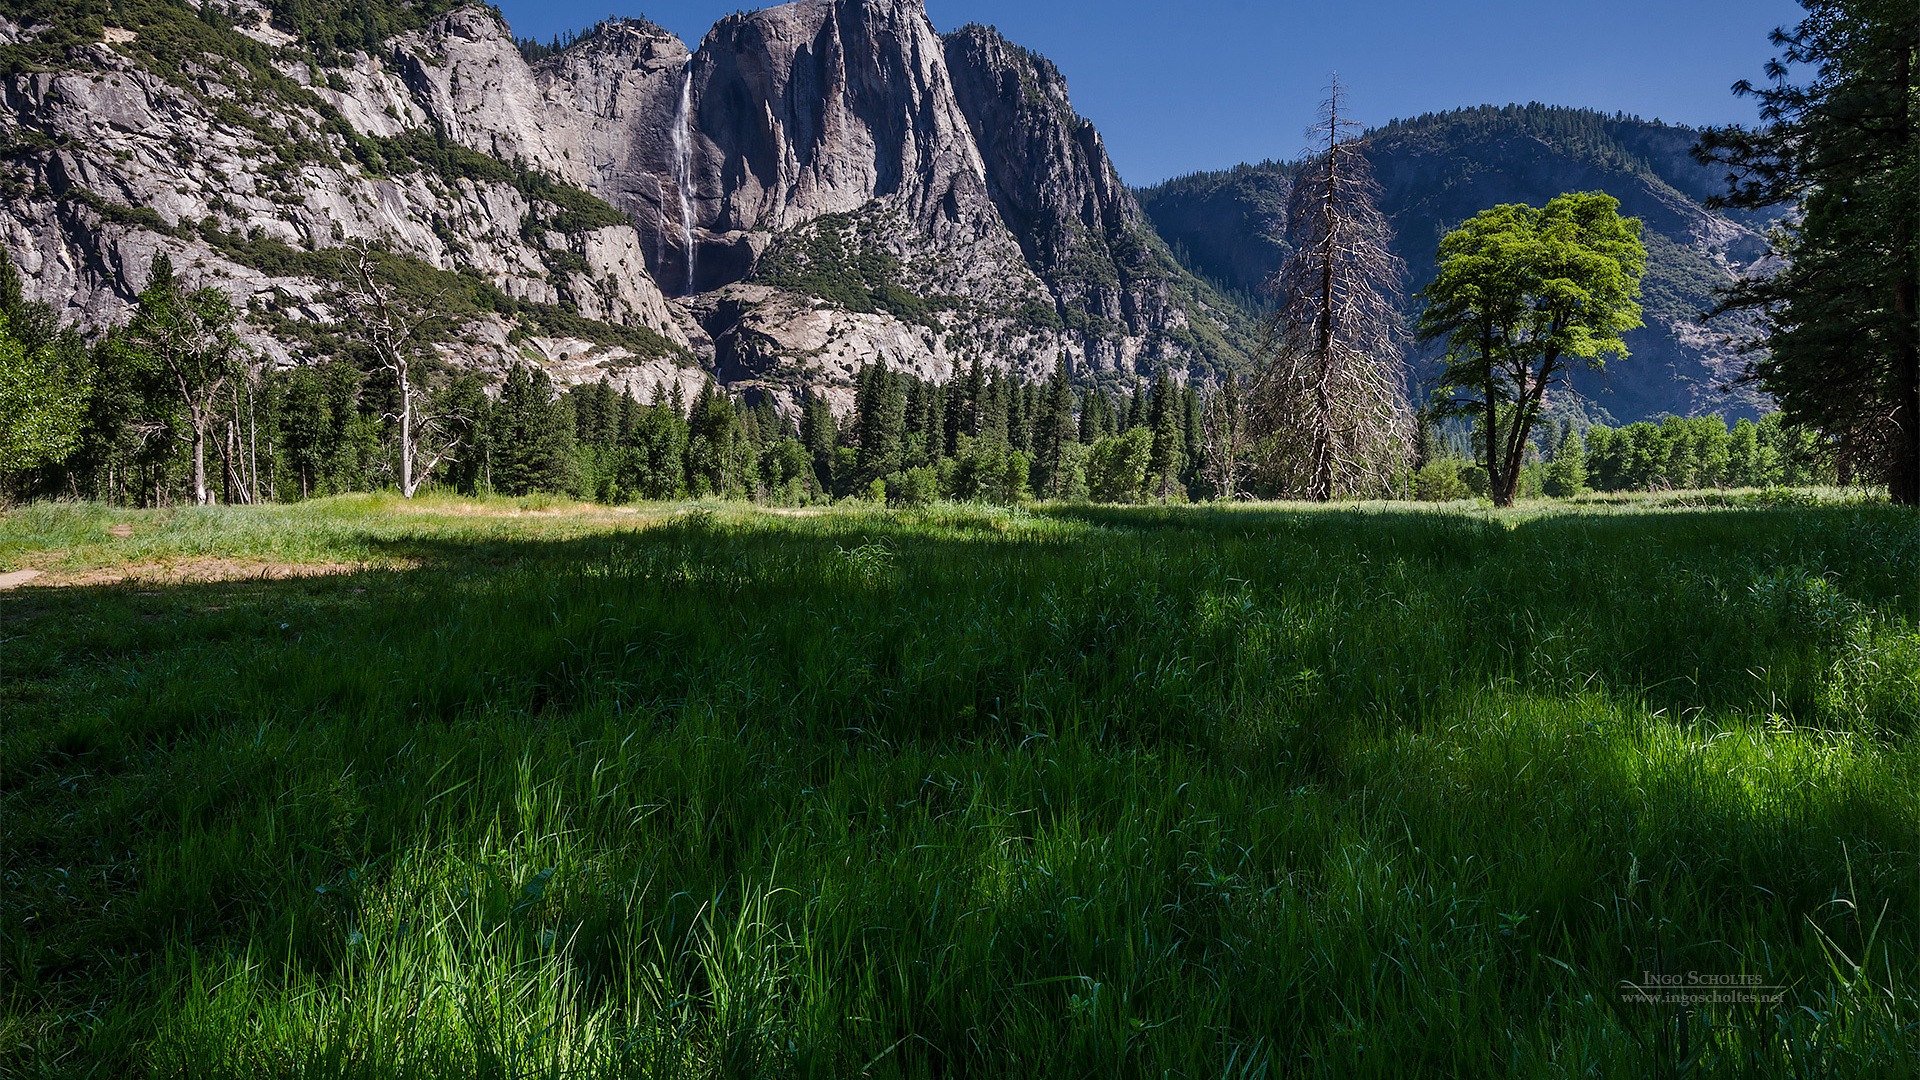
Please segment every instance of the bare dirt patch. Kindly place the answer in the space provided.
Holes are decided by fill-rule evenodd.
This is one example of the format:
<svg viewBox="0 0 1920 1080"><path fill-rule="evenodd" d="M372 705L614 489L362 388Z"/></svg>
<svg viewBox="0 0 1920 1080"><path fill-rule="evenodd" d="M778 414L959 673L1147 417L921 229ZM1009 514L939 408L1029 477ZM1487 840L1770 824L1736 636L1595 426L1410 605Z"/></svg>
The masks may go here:
<svg viewBox="0 0 1920 1080"><path fill-rule="evenodd" d="M582 518L603 517L618 509L583 503L538 508L504 507L473 503L457 503L411 507L406 512L423 515L447 517L501 519L578 517Z"/></svg>
<svg viewBox="0 0 1920 1080"><path fill-rule="evenodd" d="M37 570L23 570L10 573L0 574L0 591L5 591L17 588L42 577L42 572Z"/></svg>
<svg viewBox="0 0 1920 1080"><path fill-rule="evenodd" d="M95 568L69 572L48 572L34 579L34 585L40 587L75 587L108 585L126 582L144 584L200 584L204 583L277 580L338 576L355 573L368 568L365 564L328 563L293 563L208 557L157 563Z"/></svg>

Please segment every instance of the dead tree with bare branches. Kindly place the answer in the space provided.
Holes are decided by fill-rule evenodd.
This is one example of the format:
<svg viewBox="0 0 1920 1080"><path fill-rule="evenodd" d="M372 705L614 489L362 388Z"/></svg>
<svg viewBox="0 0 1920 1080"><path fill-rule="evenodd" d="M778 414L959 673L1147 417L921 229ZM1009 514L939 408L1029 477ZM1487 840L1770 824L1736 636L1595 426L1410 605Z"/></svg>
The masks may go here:
<svg viewBox="0 0 1920 1080"><path fill-rule="evenodd" d="M419 304L404 297L382 277L378 248L363 240L342 255L346 286L342 296L349 331L360 336L370 350L375 366L394 380L399 411L385 417L399 426L399 479L402 496L411 499L442 462L450 461L455 443L443 437L443 427L451 417L422 413L423 397L416 379L416 365L429 339L429 330L439 318L440 293ZM423 466L415 467L422 457L428 458ZM436 449L422 449L437 441Z"/></svg>
<svg viewBox="0 0 1920 1080"><path fill-rule="evenodd" d="M1405 390L1400 293L1405 267L1391 251L1392 230L1377 206L1378 190L1336 79L1312 135L1314 144L1293 189L1288 216L1292 253L1268 285L1278 304L1267 324L1264 345L1252 386L1250 416L1258 444L1263 485L1282 495L1315 500L1387 494L1413 458L1413 424Z"/></svg>

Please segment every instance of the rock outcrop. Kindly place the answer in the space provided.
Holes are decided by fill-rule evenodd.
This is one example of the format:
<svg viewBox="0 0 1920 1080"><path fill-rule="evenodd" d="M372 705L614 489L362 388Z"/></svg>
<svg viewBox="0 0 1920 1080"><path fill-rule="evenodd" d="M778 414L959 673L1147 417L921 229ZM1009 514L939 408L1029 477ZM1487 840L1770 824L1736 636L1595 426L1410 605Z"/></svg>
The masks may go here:
<svg viewBox="0 0 1920 1080"><path fill-rule="evenodd" d="M0 228L36 293L96 327L122 316L155 251L166 250L191 279L219 284L254 315L250 336L267 354L289 360L301 352L297 324L329 318L328 250L371 239L432 270L478 279L508 302L474 313L453 351L489 366L536 358L563 374L623 371L632 380L676 378L676 366L792 396L808 386L844 388L864 361L940 376L971 357L1035 378L1066 357L1079 371L1120 380L1159 367L1202 376L1238 358L1240 314L1179 267L1156 237L1051 64L978 27L942 39L918 0L806 0L719 21L696 50L646 21L612 21L569 49L530 65L495 12L460 8L330 67L256 7L231 8L238 26L121 26L43 71L4 78L7 199ZM199 49L179 49L183 28Z"/></svg>
<svg viewBox="0 0 1920 1080"><path fill-rule="evenodd" d="M0 82L0 135L6 143L0 235L35 295L86 325L99 327L123 318L156 253L166 252L189 283L222 287L246 315L247 338L262 355L286 363L304 352L297 328L330 319L338 248L372 241L457 285L475 278L521 311L475 311L447 345L451 354L496 369L521 358L548 362L558 352L594 350L629 369L663 377L692 362L691 340L649 275L640 233L614 214L568 222L569 196L548 182L526 183L503 161L484 169L448 172L405 160L378 141L420 135L432 121L420 101L380 58L325 72L313 66L253 10L247 36L204 28L200 43L229 47L230 53L143 46L140 29L110 28L101 42L67 52L56 69L13 75ZM567 332L541 333L543 314L575 331L587 323L607 331L594 342ZM177 27L148 26L156 38Z"/></svg>

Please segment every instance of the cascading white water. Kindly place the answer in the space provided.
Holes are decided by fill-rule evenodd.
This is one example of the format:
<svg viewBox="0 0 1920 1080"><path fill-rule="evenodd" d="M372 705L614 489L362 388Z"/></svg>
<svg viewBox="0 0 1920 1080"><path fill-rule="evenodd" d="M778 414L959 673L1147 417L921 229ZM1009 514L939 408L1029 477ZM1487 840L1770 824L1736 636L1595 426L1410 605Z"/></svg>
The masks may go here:
<svg viewBox="0 0 1920 1080"><path fill-rule="evenodd" d="M691 157L692 153L691 127L692 119L693 60L690 56L683 74L680 100L670 136L679 196L682 241L686 260L685 294L692 294L695 290L696 251L693 234Z"/></svg>

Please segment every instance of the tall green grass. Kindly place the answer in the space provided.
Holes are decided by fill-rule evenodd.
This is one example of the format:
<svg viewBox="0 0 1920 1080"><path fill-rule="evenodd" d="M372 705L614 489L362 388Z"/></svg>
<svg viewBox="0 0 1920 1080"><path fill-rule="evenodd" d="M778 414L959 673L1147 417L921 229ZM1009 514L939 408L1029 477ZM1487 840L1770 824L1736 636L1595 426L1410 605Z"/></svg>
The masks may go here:
<svg viewBox="0 0 1920 1080"><path fill-rule="evenodd" d="M199 544L354 561L402 550L408 566L325 580L20 592L3 598L5 904L0 1071L10 1075L395 1077L754 1076L1900 1076L1920 1071L1920 524L1877 504L1648 513L1629 505L1515 514L1368 509L978 510L779 517L708 507L656 522L449 519L350 502L206 518ZM1623 1000L1619 983L1649 974L1753 975L1788 989L1780 1005L1660 1007ZM31 558L91 529L87 508L39 508L0 527Z"/></svg>

